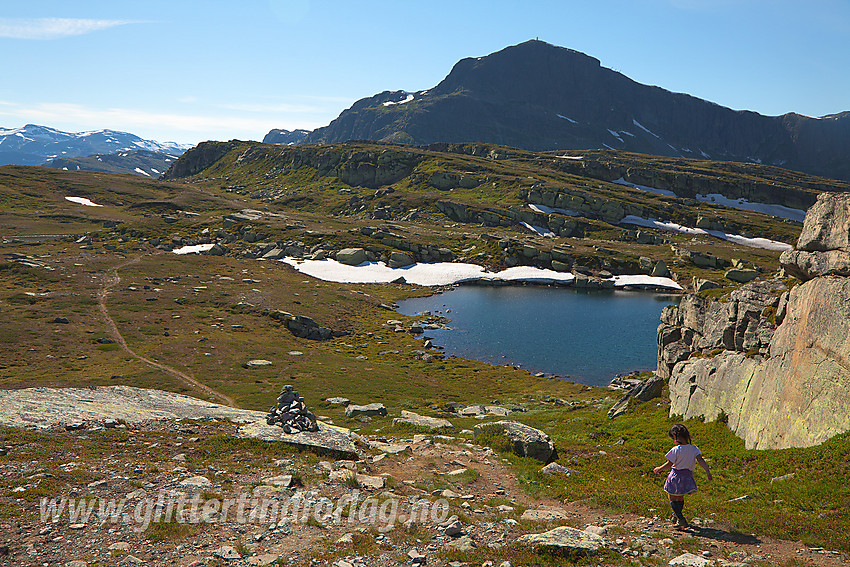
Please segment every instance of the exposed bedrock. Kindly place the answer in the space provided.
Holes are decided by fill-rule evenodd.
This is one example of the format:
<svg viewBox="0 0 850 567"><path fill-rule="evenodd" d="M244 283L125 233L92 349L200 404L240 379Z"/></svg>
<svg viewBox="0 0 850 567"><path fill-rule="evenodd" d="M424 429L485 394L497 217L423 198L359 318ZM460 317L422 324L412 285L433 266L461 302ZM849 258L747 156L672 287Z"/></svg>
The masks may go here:
<svg viewBox="0 0 850 567"><path fill-rule="evenodd" d="M807 215L805 227L795 250L782 254L783 267L807 280L785 292L783 280L750 283L721 301L690 294L684 297L679 306L665 309L658 332L659 356L657 373L670 378L671 413L688 418L703 416L708 420L724 417L731 429L753 449L813 446L850 428L850 281L831 259L840 258L847 265L850 218L850 196L846 195L821 196Z"/></svg>

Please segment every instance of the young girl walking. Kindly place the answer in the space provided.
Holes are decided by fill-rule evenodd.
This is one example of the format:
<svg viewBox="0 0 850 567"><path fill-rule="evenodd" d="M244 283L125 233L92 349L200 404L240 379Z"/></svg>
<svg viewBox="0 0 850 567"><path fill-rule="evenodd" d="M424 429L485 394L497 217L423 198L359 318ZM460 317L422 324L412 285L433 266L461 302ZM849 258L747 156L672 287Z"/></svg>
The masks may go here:
<svg viewBox="0 0 850 567"><path fill-rule="evenodd" d="M696 462L704 469L708 480L712 480L712 475L698 448L692 444L690 434L686 426L682 424L673 425L668 434L675 444L673 448L665 455L667 462L653 469L656 474L668 469L672 469L665 482L664 489L667 493L674 516L676 528L687 528L688 524L683 515L684 496L696 492L697 488L693 473Z"/></svg>

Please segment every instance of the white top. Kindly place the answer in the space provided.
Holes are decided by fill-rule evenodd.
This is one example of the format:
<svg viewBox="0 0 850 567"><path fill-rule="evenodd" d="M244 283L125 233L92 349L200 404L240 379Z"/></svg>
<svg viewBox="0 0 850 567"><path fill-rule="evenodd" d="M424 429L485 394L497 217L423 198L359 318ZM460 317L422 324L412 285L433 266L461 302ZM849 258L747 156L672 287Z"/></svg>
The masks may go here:
<svg viewBox="0 0 850 567"><path fill-rule="evenodd" d="M694 470L696 459L701 453L697 446L690 444L688 445L676 445L665 455L667 460L672 463L674 469L685 469Z"/></svg>

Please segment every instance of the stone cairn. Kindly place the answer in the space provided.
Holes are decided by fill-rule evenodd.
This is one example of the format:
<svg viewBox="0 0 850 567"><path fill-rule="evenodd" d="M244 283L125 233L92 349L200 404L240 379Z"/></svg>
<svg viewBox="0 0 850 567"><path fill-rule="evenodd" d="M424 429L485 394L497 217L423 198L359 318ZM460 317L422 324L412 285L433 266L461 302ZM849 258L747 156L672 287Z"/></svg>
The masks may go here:
<svg viewBox="0 0 850 567"><path fill-rule="evenodd" d="M318 431L317 419L315 415L307 409L303 398L296 393L291 385L285 385L277 399L277 405L270 408L266 421L268 425L280 425L288 435L304 431Z"/></svg>

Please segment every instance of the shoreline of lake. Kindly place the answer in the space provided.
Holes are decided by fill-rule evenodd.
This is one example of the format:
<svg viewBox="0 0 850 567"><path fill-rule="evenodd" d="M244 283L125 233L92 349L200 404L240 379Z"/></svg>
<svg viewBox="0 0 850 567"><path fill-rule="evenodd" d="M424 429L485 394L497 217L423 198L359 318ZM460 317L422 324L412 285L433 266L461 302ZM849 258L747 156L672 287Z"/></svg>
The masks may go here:
<svg viewBox="0 0 850 567"><path fill-rule="evenodd" d="M451 320L448 329L427 330L427 337L448 356L479 360L493 364L525 369L532 374L538 373L592 386L607 386L614 377L636 371L655 371L657 351L655 336L662 308L681 299L679 294L613 290L589 291L566 287L530 285L499 285L452 286L425 297L411 298L399 302L397 312L411 317L425 311Z"/></svg>

